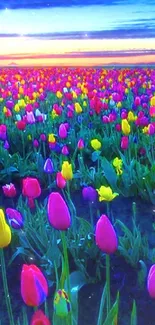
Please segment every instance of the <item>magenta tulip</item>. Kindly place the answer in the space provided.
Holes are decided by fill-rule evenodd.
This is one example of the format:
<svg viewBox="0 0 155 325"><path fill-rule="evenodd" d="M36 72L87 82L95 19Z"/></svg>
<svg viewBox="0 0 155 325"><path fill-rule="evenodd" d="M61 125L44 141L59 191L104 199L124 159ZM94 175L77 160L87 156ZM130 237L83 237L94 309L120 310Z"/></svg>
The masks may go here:
<svg viewBox="0 0 155 325"><path fill-rule="evenodd" d="M96 227L95 235L96 237L96 244L101 250L102 251L107 254L112 254L116 251L118 246L118 242L116 234L114 229L109 219L106 215L102 215L98 221Z"/></svg>
<svg viewBox="0 0 155 325"><path fill-rule="evenodd" d="M67 133L66 126L64 124L60 124L59 129L59 136L61 139L65 139L67 137Z"/></svg>
<svg viewBox="0 0 155 325"><path fill-rule="evenodd" d="M155 264L153 264L150 269L148 274L147 283L147 287L150 297L155 299Z"/></svg>
<svg viewBox="0 0 155 325"><path fill-rule="evenodd" d="M66 203L62 197L58 192L53 192L49 195L48 202L48 208L47 206L48 212L48 218L50 223L55 229L60 230L66 230L70 227L71 223L71 219L69 210Z"/></svg>

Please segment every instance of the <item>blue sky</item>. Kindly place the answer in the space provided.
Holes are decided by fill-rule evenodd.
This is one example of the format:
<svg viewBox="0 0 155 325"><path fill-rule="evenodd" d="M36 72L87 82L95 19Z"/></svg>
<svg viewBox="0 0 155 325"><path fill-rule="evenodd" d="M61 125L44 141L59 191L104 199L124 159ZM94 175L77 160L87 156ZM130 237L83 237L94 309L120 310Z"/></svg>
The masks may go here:
<svg viewBox="0 0 155 325"><path fill-rule="evenodd" d="M83 1L75 0L35 0L37 1L29 0L5 0L0 2L0 36L6 35L10 36L11 34L30 35L34 34L43 37L50 37L54 34L58 33L64 37L72 37L107 38L152 38L155 34L155 0L105 0L87 0Z"/></svg>

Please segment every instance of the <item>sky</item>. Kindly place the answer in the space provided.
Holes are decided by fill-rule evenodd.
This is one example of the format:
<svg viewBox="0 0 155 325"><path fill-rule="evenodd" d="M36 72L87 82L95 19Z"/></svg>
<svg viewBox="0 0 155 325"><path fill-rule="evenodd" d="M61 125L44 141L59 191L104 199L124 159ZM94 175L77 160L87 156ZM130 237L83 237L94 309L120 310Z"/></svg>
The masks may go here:
<svg viewBox="0 0 155 325"><path fill-rule="evenodd" d="M52 65L90 65L145 64L151 64L155 63L155 0L87 0L83 1L79 0L22 0L18 1L14 0L0 0L0 66L6 66L17 65L21 66L26 65L34 66L39 65L43 66Z"/></svg>

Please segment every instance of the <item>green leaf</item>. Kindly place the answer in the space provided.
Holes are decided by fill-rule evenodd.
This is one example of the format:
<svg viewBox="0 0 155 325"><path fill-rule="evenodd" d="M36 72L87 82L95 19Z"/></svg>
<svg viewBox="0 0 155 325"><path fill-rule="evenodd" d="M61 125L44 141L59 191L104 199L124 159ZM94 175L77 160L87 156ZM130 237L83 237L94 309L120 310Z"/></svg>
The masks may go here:
<svg viewBox="0 0 155 325"><path fill-rule="evenodd" d="M27 254L24 247L17 247L17 249L15 253L14 253L9 261L8 266L12 264L12 263L19 254L26 255L27 255Z"/></svg>
<svg viewBox="0 0 155 325"><path fill-rule="evenodd" d="M2 175L6 174L7 175L11 175L13 173L18 173L18 169L12 166L11 167L3 169L4 170L0 171L1 176Z"/></svg>
<svg viewBox="0 0 155 325"><path fill-rule="evenodd" d="M104 321L103 325L110 325L110 324L112 325L117 324L118 317L119 305L119 292L118 292L116 300L111 309L109 313L106 318L105 323Z"/></svg>
<svg viewBox="0 0 155 325"><path fill-rule="evenodd" d="M130 325L137 325L137 312L136 303L134 299L133 304L131 315L131 321Z"/></svg>
<svg viewBox="0 0 155 325"><path fill-rule="evenodd" d="M118 191L117 183L117 179L118 179L117 175L114 170L114 169L109 161L104 157L101 160L101 168L103 169L104 175L107 180L109 184L112 188L113 190L117 190Z"/></svg>
<svg viewBox="0 0 155 325"><path fill-rule="evenodd" d="M103 323L103 316L105 305L107 294L107 285L105 285L103 290L101 299L100 304L99 313L98 318L97 325L102 325Z"/></svg>
<svg viewBox="0 0 155 325"><path fill-rule="evenodd" d="M75 324L77 324L78 320L78 293L81 288L86 284L87 284L87 280L83 273L79 271L74 271L76 272L71 273L69 277L70 281L71 295L71 302L73 317L75 320ZM66 279L64 287L67 292L67 281Z"/></svg>

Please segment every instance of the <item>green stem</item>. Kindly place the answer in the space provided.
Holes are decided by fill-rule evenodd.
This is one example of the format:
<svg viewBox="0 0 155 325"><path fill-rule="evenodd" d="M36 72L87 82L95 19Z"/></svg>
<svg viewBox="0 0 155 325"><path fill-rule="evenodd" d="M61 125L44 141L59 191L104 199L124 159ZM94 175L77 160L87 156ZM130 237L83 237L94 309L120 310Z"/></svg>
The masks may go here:
<svg viewBox="0 0 155 325"><path fill-rule="evenodd" d="M106 202L107 210L107 215L110 220L110 206L109 202Z"/></svg>
<svg viewBox="0 0 155 325"><path fill-rule="evenodd" d="M90 201L89 203L90 217L91 222L92 230L94 229L94 222L93 218L92 205Z"/></svg>
<svg viewBox="0 0 155 325"><path fill-rule="evenodd" d="M71 291L70 287L69 274L69 266L68 255L67 248L66 239L64 231L61 231L61 236L63 249L64 263L65 274L67 282L67 287L69 299L71 298Z"/></svg>
<svg viewBox="0 0 155 325"><path fill-rule="evenodd" d="M72 307L71 297L70 279L69 276L69 268L68 253L67 248L66 239L64 231L60 231L61 235L63 250L64 262L64 266L65 274L67 282L67 290L68 296ZM68 321L69 321L68 325L72 325L72 321L73 317L72 312L72 308L71 309L71 313L72 314L68 315Z"/></svg>
<svg viewBox="0 0 155 325"><path fill-rule="evenodd" d="M0 249L1 266L2 272L2 278L3 282L4 292L7 308L7 310L9 318L10 325L15 325L14 321L13 316L12 310L10 297L8 287L7 280L6 269L5 262L4 253L3 249Z"/></svg>
<svg viewBox="0 0 155 325"><path fill-rule="evenodd" d="M22 130L21 132L22 146L22 150L24 160L25 158L25 147L24 134Z"/></svg>
<svg viewBox="0 0 155 325"><path fill-rule="evenodd" d="M110 298L110 257L107 253L106 256L106 277L107 293L107 317L110 311L110 307L111 303Z"/></svg>
<svg viewBox="0 0 155 325"><path fill-rule="evenodd" d="M45 160L46 158L46 146L45 142L42 143L43 147L43 154Z"/></svg>

